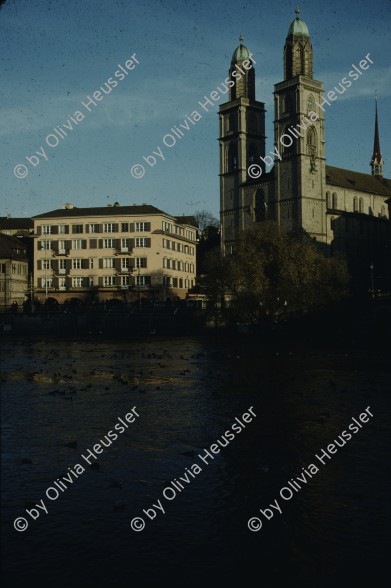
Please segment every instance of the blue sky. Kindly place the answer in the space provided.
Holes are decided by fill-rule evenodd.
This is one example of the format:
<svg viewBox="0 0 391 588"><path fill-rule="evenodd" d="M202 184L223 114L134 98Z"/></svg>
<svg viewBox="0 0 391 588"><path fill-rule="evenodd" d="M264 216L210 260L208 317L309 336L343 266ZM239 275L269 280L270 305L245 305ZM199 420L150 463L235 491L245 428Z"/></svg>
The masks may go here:
<svg viewBox="0 0 391 588"><path fill-rule="evenodd" d="M288 28L294 17L295 2L288 0L241 1L179 0L109 0L8 0L0 8L0 50L2 69L0 111L1 155L0 159L2 215L29 216L61 207L68 201L77 206L102 206L117 201L122 204L150 203L172 214L192 214L195 210L206 209L219 215L218 103L206 114L197 102L217 87L226 77L231 57L241 32L255 60L257 99L266 103L267 111L267 152L273 148L273 85L283 79L283 48ZM386 177L391 177L391 70L389 61L391 32L391 1L379 0L373 5L364 0L329 2L307 0L300 3L301 17L309 27L314 52L314 78L323 81L326 90L338 83L368 52L375 63L326 112L326 155L328 164L368 173L373 144L375 89L379 97L380 139ZM74 112L81 109L81 101L100 87L134 52L140 64L89 113L82 109L86 116L54 149L46 145L45 138L57 126L63 125ZM203 116L171 149L163 148L162 137L196 108ZM159 146L166 157L151 168L142 160ZM25 160L43 146L49 161L42 158L35 168ZM129 170L136 163L145 164L146 172L142 179L134 179ZM20 162L28 167L29 174L23 179L16 179L13 169Z"/></svg>

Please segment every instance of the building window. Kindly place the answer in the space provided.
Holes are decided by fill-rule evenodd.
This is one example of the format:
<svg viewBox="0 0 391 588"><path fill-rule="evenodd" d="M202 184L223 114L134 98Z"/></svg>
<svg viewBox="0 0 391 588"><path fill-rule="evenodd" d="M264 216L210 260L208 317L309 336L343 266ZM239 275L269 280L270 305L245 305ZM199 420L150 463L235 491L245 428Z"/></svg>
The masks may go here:
<svg viewBox="0 0 391 588"><path fill-rule="evenodd" d="M266 206L264 191L262 190L258 190L255 195L254 202L254 206L255 222L260 222L266 219L267 204Z"/></svg>
<svg viewBox="0 0 391 588"><path fill-rule="evenodd" d="M72 287L75 288L81 288L83 285L83 278L81 277L72 277Z"/></svg>
<svg viewBox="0 0 391 588"><path fill-rule="evenodd" d="M233 113L232 113L228 115L225 120L226 124L226 130L227 132L232 131L230 132L234 131L235 127L235 117Z"/></svg>
<svg viewBox="0 0 391 588"><path fill-rule="evenodd" d="M114 284L114 277L112 276L104 276L103 279L103 286L107 287L109 286L113 286Z"/></svg>
<svg viewBox="0 0 391 588"><path fill-rule="evenodd" d="M136 222L135 225L135 231L138 232L142 232L149 231L150 229L150 223L148 222Z"/></svg>
<svg viewBox="0 0 391 588"><path fill-rule="evenodd" d="M72 239L72 249L77 249L75 250L82 249L82 247L83 243L81 239Z"/></svg>
<svg viewBox="0 0 391 588"><path fill-rule="evenodd" d="M356 195L353 199L353 210L354 212L358 212L358 199Z"/></svg>
<svg viewBox="0 0 391 588"><path fill-rule="evenodd" d="M58 254L65 254L66 252L66 242L65 240L61 240L59 241L58 242Z"/></svg>
<svg viewBox="0 0 391 588"><path fill-rule="evenodd" d="M104 223L103 226L103 232L106 233L110 233L115 232L116 228L116 227L114 223Z"/></svg>
<svg viewBox="0 0 391 588"><path fill-rule="evenodd" d="M121 258L121 269L123 270L127 270L131 269L131 259L128 257L124 258Z"/></svg>
<svg viewBox="0 0 391 588"><path fill-rule="evenodd" d="M72 258L72 269L81 269L82 267L82 259L78 258L74 258L73 260Z"/></svg>
<svg viewBox="0 0 391 588"><path fill-rule="evenodd" d="M250 113L249 116L249 129L256 133L257 131L257 118L256 114L252 113Z"/></svg>
<svg viewBox="0 0 391 588"><path fill-rule="evenodd" d="M64 259L60 259L59 262L59 269L60 273L65 273L66 271L66 260Z"/></svg>
<svg viewBox="0 0 391 588"><path fill-rule="evenodd" d="M291 97L288 95L286 95L283 101L284 103L284 113L290 113L292 109L292 104Z"/></svg>
<svg viewBox="0 0 391 588"><path fill-rule="evenodd" d="M91 224L89 224L89 233L99 233L99 224L93 223Z"/></svg>
<svg viewBox="0 0 391 588"><path fill-rule="evenodd" d="M128 276L121 276L121 285L124 286L129 286L130 284L130 277Z"/></svg>
<svg viewBox="0 0 391 588"><path fill-rule="evenodd" d="M339 209L338 208L338 201L337 194L334 192L332 195L332 208L335 210Z"/></svg>
<svg viewBox="0 0 391 588"><path fill-rule="evenodd" d="M228 171L233 171L237 169L238 168L237 147L235 143L230 143L230 144L228 148Z"/></svg>
<svg viewBox="0 0 391 588"><path fill-rule="evenodd" d="M52 226L50 225L42 225L41 230L41 234L45 234L48 235L52 234Z"/></svg>
<svg viewBox="0 0 391 588"><path fill-rule="evenodd" d="M94 260L93 258L89 258L88 265L89 269L93 269L94 267Z"/></svg>
<svg viewBox="0 0 391 588"><path fill-rule="evenodd" d="M77 225L72 225L72 233L75 234L79 234L83 233L83 224L75 224Z"/></svg>
<svg viewBox="0 0 391 588"><path fill-rule="evenodd" d="M149 239L145 238L136 238L135 241L135 247L149 247Z"/></svg>
<svg viewBox="0 0 391 588"><path fill-rule="evenodd" d="M136 257L134 261L135 261L135 267L138 268L146 268L147 266L147 258L143 257Z"/></svg>
<svg viewBox="0 0 391 588"><path fill-rule="evenodd" d="M363 208L364 210L363 203L363 199L361 196L359 199L359 212L362 213L363 213Z"/></svg>
<svg viewBox="0 0 391 588"><path fill-rule="evenodd" d="M103 248L113 248L114 246L114 240L112 239L103 239Z"/></svg>
<svg viewBox="0 0 391 588"><path fill-rule="evenodd" d="M41 240L41 249L48 250L52 249L52 241L47 240L43 240L42 242Z"/></svg>
<svg viewBox="0 0 391 588"><path fill-rule="evenodd" d="M280 141L283 146L283 151L284 153L288 153L293 151L294 139L289 133L289 125L287 125L284 130L284 132L282 136ZM284 139L282 142L282 138Z"/></svg>
<svg viewBox="0 0 391 588"><path fill-rule="evenodd" d="M65 290L66 286L66 278L64 277L60 277L58 280L58 285L60 290Z"/></svg>
<svg viewBox="0 0 391 588"><path fill-rule="evenodd" d="M107 269L111 269L114 268L114 258L103 258L102 262L103 268Z"/></svg>
<svg viewBox="0 0 391 588"><path fill-rule="evenodd" d="M121 232L129 232L129 223L125 222L126 223L121 223Z"/></svg>
<svg viewBox="0 0 391 588"><path fill-rule="evenodd" d="M316 146L316 132L313 126L308 129L307 136L307 145L314 147Z"/></svg>
<svg viewBox="0 0 391 588"><path fill-rule="evenodd" d="M314 105L314 98L311 94L308 99L307 106L307 112L309 112L313 111Z"/></svg>
<svg viewBox="0 0 391 588"><path fill-rule="evenodd" d="M142 286L149 285L151 281L151 280L150 276L146 276L142 275L143 276L135 276L135 284L138 286Z"/></svg>
<svg viewBox="0 0 391 588"><path fill-rule="evenodd" d="M44 270L47 270L52 269L52 260L45 259L41 261L42 265L42 269ZM13 266L14 268L14 265Z"/></svg>
<svg viewBox="0 0 391 588"><path fill-rule="evenodd" d="M44 288L53 288L53 278L51 277L48 278L46 277L42 278L41 279L41 286Z"/></svg>
<svg viewBox="0 0 391 588"><path fill-rule="evenodd" d="M94 285L94 280L93 276L90 276L88 279L88 283L89 287L93 287Z"/></svg>
<svg viewBox="0 0 391 588"><path fill-rule="evenodd" d="M124 252L128 252L130 249L130 239L128 238L122 238L121 241L121 251Z"/></svg>
<svg viewBox="0 0 391 588"><path fill-rule="evenodd" d="M62 225L58 225L58 234L66 234L67 232L67 225L61 224Z"/></svg>
<svg viewBox="0 0 391 588"><path fill-rule="evenodd" d="M250 144L249 148L248 157L248 163L250 164L254 163L257 159L257 148L255 144ZM187 235L191 235L189 231L187 231ZM187 238L191 239L191 237L190 236Z"/></svg>

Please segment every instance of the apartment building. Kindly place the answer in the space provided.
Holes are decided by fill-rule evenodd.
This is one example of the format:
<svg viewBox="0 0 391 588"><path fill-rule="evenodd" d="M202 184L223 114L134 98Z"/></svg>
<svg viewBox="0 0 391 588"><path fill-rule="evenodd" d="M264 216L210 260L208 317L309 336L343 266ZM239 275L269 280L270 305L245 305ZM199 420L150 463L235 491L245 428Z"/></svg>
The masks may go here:
<svg viewBox="0 0 391 588"><path fill-rule="evenodd" d="M112 299L129 302L142 297L157 300L177 297L185 298L188 290L195 285L197 229L194 217L174 217L150 205L120 206L117 202L114 206L86 208L79 208L67 203L64 208L38 215L33 218L35 239L34 250L34 285L35 297L42 303L49 299L61 303L75 298L83 302L105 302Z"/></svg>
<svg viewBox="0 0 391 588"><path fill-rule="evenodd" d="M20 309L27 298L28 284L28 261L26 248L21 239L11 236L0 234L0 311L9 311L13 305Z"/></svg>
<svg viewBox="0 0 391 588"><path fill-rule="evenodd" d="M0 218L0 233L13 236L20 236L32 234L34 225L32 219L23 217L24 218L15 218L9 215Z"/></svg>

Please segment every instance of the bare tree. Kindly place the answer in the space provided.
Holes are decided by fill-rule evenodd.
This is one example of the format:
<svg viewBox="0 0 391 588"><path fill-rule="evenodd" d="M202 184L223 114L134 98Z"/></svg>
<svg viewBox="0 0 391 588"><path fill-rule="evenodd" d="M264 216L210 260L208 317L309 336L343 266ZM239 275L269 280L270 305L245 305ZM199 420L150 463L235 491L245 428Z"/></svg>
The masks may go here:
<svg viewBox="0 0 391 588"><path fill-rule="evenodd" d="M218 228L220 225L219 220L210 212L204 209L195 212L194 216L197 222L200 234L203 239L206 236L207 230L210 227Z"/></svg>

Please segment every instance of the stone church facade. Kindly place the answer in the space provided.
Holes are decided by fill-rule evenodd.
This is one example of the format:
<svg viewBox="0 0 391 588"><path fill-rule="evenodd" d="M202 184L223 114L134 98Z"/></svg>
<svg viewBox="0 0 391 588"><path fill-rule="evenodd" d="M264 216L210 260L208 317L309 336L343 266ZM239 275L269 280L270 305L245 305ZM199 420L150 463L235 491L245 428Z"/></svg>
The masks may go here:
<svg viewBox="0 0 391 588"><path fill-rule="evenodd" d="M265 153L265 104L256 100L254 68L245 73L246 78L239 87L235 86L230 89L229 101L219 106L220 181L220 206L222 247L224 255L232 252L239 232L265 220L275 219L284 230L304 230L328 253L338 250L346 251L353 265L359 258L362 265L380 262L379 256L390 261L390 226L391 180L383 179L376 102L374 151L371 162L372 174L365 174L326 165L325 142L325 98L323 94L323 82L313 79L313 53L308 27L299 17L299 8L289 28L284 49L284 80L274 85L274 156ZM229 73L230 79L235 68L239 69L251 55L241 40L232 57ZM351 82L345 77L336 89L342 94ZM368 54L360 64L372 62ZM250 173L253 167L258 170L257 176Z"/></svg>

